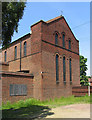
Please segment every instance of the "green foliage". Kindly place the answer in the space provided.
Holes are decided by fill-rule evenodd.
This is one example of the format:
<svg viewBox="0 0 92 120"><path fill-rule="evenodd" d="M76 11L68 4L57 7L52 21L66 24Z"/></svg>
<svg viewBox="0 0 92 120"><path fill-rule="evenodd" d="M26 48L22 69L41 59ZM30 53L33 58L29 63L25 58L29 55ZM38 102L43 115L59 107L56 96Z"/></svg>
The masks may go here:
<svg viewBox="0 0 92 120"><path fill-rule="evenodd" d="M32 98L25 100L21 100L15 103L12 104L8 101L5 105L3 102L2 107L2 109L9 109L13 108L14 109L18 109L22 107L30 107L34 105L43 106L55 107L59 106L72 104L79 103L90 103L90 98L87 94L86 96L80 97L76 97L72 96L68 97L64 97L52 99L47 100L43 101L37 100L33 98Z"/></svg>
<svg viewBox="0 0 92 120"><path fill-rule="evenodd" d="M84 58L84 56L80 55L80 84L83 86L88 86L89 82L88 84L88 77L86 75L87 68L86 61L87 63L87 58Z"/></svg>
<svg viewBox="0 0 92 120"><path fill-rule="evenodd" d="M13 36L14 31L18 32L18 23L21 18L22 20L23 13L25 6L26 3L25 2L21 2L19 1L21 0L17 0L20 2L6 2L2 2L2 45L3 47L7 47L11 41L11 37Z"/></svg>
<svg viewBox="0 0 92 120"><path fill-rule="evenodd" d="M83 97L73 97L75 96L66 97L56 98L52 100L52 99L47 100L43 101L37 100L32 98L25 100L21 100L15 103L12 104L8 101L5 105L3 102L2 107L3 118L30 118L34 116L38 116L42 114L47 115L47 113L49 114L52 112L49 112L50 108L51 108L59 106L74 104L76 104L80 103L78 104L82 103L80 104L85 103L90 103L90 97L87 95Z"/></svg>
<svg viewBox="0 0 92 120"><path fill-rule="evenodd" d="M86 76L89 78L91 78L91 76Z"/></svg>
<svg viewBox="0 0 92 120"><path fill-rule="evenodd" d="M86 76L87 67L86 62L87 62L87 58L84 58L84 56L80 55L80 77L82 75Z"/></svg>
<svg viewBox="0 0 92 120"><path fill-rule="evenodd" d="M81 75L80 78L80 84L83 86L88 86L89 85L88 78L87 76Z"/></svg>

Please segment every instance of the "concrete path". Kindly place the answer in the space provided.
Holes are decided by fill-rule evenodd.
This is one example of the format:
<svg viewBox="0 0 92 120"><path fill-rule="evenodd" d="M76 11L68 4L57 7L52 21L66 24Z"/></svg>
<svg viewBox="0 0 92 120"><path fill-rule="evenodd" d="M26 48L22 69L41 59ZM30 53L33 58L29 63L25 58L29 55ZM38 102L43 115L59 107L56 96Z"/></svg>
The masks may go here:
<svg viewBox="0 0 92 120"><path fill-rule="evenodd" d="M62 107L53 108L49 111L51 112L55 112L53 113L55 114L49 115L45 118L90 118L90 104L72 104L74 105L60 106Z"/></svg>

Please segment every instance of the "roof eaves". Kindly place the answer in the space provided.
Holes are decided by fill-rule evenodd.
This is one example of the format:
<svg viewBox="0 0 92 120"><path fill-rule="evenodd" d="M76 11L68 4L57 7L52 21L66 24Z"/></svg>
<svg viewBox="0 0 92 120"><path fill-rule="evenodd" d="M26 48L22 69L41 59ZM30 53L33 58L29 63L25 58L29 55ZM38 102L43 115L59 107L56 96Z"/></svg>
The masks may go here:
<svg viewBox="0 0 92 120"><path fill-rule="evenodd" d="M19 41L27 36L32 35L29 33L25 35L16 40L11 43L10 43L8 48L13 44ZM4 47L0 49L0 50L4 50L5 48Z"/></svg>
<svg viewBox="0 0 92 120"><path fill-rule="evenodd" d="M67 22L65 18L63 16L63 18L65 21L67 25L75 39L75 40L79 42L79 40L77 40L75 36Z"/></svg>

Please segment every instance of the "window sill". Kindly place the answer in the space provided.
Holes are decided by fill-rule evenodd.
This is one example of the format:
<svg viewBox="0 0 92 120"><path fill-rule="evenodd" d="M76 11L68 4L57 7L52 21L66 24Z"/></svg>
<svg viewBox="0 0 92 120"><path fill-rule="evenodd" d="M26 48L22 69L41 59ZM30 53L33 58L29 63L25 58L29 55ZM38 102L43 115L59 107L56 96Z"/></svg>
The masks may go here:
<svg viewBox="0 0 92 120"><path fill-rule="evenodd" d="M72 85L72 81L70 81L70 85Z"/></svg>
<svg viewBox="0 0 92 120"><path fill-rule="evenodd" d="M66 81L64 81L64 85L66 85Z"/></svg>
<svg viewBox="0 0 92 120"><path fill-rule="evenodd" d="M15 94L17 95L12 94L9 96L27 96L27 94L21 95Z"/></svg>
<svg viewBox="0 0 92 120"><path fill-rule="evenodd" d="M25 58L27 55L24 55Z"/></svg>
<svg viewBox="0 0 92 120"><path fill-rule="evenodd" d="M59 84L59 81L56 81L56 84Z"/></svg>

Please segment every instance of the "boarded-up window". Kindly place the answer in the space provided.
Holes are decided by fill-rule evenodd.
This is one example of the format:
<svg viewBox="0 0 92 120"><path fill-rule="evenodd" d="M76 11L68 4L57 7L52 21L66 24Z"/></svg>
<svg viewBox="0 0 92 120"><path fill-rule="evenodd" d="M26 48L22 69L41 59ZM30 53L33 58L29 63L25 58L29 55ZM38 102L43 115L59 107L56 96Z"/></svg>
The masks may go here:
<svg viewBox="0 0 92 120"><path fill-rule="evenodd" d="M10 84L10 96L23 95L27 95L27 85L21 84Z"/></svg>
<svg viewBox="0 0 92 120"><path fill-rule="evenodd" d="M13 90L14 92L13 88L13 84L10 84L10 95L14 95L14 93Z"/></svg>

